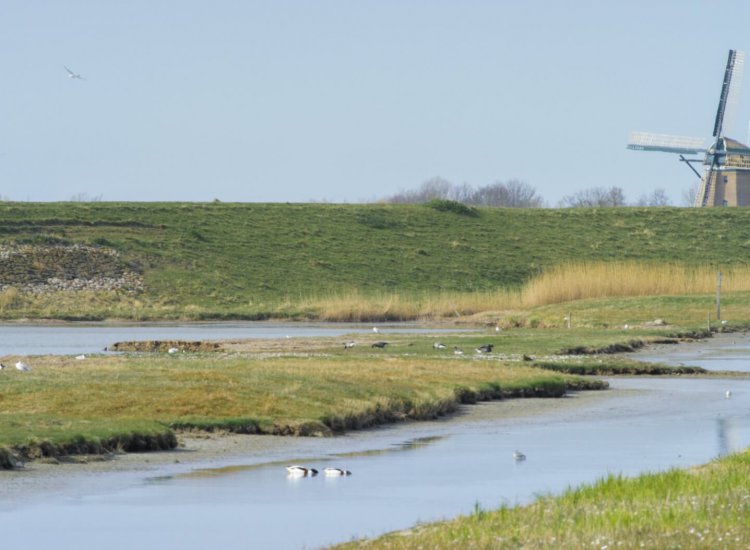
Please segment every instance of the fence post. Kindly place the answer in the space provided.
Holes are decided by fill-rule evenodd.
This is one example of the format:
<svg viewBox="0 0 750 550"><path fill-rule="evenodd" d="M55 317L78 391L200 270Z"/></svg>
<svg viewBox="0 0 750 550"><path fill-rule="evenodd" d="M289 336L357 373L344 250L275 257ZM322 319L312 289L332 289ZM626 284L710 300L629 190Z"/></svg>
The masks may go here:
<svg viewBox="0 0 750 550"><path fill-rule="evenodd" d="M721 292L722 272L718 270L717 274L717 278L716 301L716 313L717 321L721 322Z"/></svg>

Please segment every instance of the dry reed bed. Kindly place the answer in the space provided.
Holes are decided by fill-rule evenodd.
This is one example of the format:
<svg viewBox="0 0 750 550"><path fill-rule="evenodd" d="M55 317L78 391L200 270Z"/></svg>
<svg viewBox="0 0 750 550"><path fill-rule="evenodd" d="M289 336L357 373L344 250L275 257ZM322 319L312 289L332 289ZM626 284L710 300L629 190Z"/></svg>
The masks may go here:
<svg viewBox="0 0 750 550"><path fill-rule="evenodd" d="M187 320L231 318L257 319L280 318L312 318L325 321L401 321L419 319L445 319L470 316L487 312L523 312L550 305L593 299L612 299L629 297L713 295L716 290L717 270L715 266L630 261L568 263L550 267L529 280L522 287L470 292L436 291L363 292L356 289L296 298L289 297L279 302L253 306L234 306L227 310L217 311L193 305L181 306L175 303L154 301L124 293L102 292L57 292L46 294L28 294L9 287L0 293L0 315L11 318L26 316L34 318L95 319L115 318L146 319L182 318ZM722 291L727 292L750 291L750 267L741 265L723 267Z"/></svg>
<svg viewBox="0 0 750 550"><path fill-rule="evenodd" d="M715 294L717 285L717 270L716 266L641 262L627 262L587 262L563 264L549 268L530 280L519 289L499 289L495 291L415 293L363 293L356 290L305 299L293 306L323 321L402 320L458 317L491 311L505 312L531 309L542 306L589 299L631 297ZM750 265L723 267L722 288L724 292L750 291Z"/></svg>

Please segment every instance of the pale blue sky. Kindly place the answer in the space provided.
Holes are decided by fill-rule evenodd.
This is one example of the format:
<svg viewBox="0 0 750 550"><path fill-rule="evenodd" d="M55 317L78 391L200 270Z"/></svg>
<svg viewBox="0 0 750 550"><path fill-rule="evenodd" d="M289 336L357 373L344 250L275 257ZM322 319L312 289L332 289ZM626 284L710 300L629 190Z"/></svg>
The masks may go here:
<svg viewBox="0 0 750 550"><path fill-rule="evenodd" d="M673 155L627 151L625 147L631 129L702 137L711 135L728 49L750 50L750 1L440 1L209 1L0 0L0 195L15 200L66 200L80 192L110 200L239 201L244 202L369 201L415 187L435 176L476 186L517 178L533 185L550 204L575 191L594 186L621 186L630 201L660 186L677 202L695 178ZM750 116L750 79L743 87L733 136L746 141ZM68 78L64 64L85 77L85 82Z"/></svg>

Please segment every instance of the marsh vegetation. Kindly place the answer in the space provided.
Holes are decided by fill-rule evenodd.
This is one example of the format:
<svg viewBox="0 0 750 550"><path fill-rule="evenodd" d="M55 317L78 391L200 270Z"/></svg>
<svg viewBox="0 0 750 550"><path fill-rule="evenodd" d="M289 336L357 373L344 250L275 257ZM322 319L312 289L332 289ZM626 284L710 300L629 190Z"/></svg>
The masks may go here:
<svg viewBox="0 0 750 550"><path fill-rule="evenodd" d="M750 451L713 461L702 467L644 475L631 479L613 475L587 486L570 489L560 496L543 496L531 505L489 511L477 506L474 514L441 523L421 525L405 532L394 533L369 541L359 541L336 546L340 550L357 548L403 550L426 548L505 549L574 548L746 548L750 543L750 524L746 521L750 510Z"/></svg>
<svg viewBox="0 0 750 550"><path fill-rule="evenodd" d="M624 296L707 295L713 291L717 268L725 272L725 291L749 292L746 264L749 213L741 209L700 211L672 208L540 209L477 208L474 216L424 205L397 205L102 203L3 203L0 207L0 246L31 251L29 258L7 264L30 265L29 269L1 279L0 314L4 319L31 318L86 319L230 319L313 318L335 320L395 320L467 316L489 311L508 313L568 300ZM136 282L101 290L95 285L84 285L75 292L55 291L53 284L44 292L29 292L24 285L51 274L63 281L73 281L90 262L46 265L44 257L76 258L85 250L100 250L97 257L118 259L105 265L115 277L127 271L138 278ZM65 255L59 247L76 251Z"/></svg>

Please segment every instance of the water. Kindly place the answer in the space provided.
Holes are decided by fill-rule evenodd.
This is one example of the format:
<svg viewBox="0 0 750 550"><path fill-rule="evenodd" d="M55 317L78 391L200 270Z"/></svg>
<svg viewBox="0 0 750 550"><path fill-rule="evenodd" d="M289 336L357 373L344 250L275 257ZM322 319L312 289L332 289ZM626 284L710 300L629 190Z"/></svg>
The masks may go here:
<svg viewBox="0 0 750 550"><path fill-rule="evenodd" d="M708 370L715 371L729 370L741 372L750 372L750 335L739 333L734 334L722 334L709 339L677 345L665 345L652 347L636 353L634 357L644 361L656 361L672 365L700 366Z"/></svg>
<svg viewBox="0 0 750 550"><path fill-rule="evenodd" d="M488 510L503 504L528 503L540 494L553 493L612 474L630 475L704 463L716 457L750 447L750 380L667 378L611 378L612 391L583 393L570 398L486 403L467 407L465 416L440 421L397 425L328 439L268 437L259 441L278 442L246 455L198 465L168 464L145 471L95 474L75 472L61 484L20 498L4 498L0 489L0 518L4 545L37 548L53 545L89 549L238 548L289 549L311 548L409 527L420 521L431 521L472 512L476 504ZM328 465L345 467L354 473L346 478L286 478L285 464L301 463L321 470ZM722 355L717 345L715 350L686 358L681 348L673 348L683 361L702 366ZM740 363L730 341L725 358ZM515 449L525 452L527 460L517 463L512 456ZM528 408L534 413L525 415L507 413ZM2 477L23 476L24 472L5 472ZM732 399L725 399L725 391L731 388Z"/></svg>
<svg viewBox="0 0 750 550"><path fill-rule="evenodd" d="M101 353L108 346L120 341L167 340L195 341L200 340L227 340L256 338L269 339L292 337L305 337L340 336L346 334L370 333L375 325L383 333L456 332L456 329L433 329L405 323L391 324L304 323L245 322L217 323L178 323L170 324L158 323L141 325L129 324L87 324L31 325L8 324L0 325L0 355L35 355L48 354L71 355Z"/></svg>

